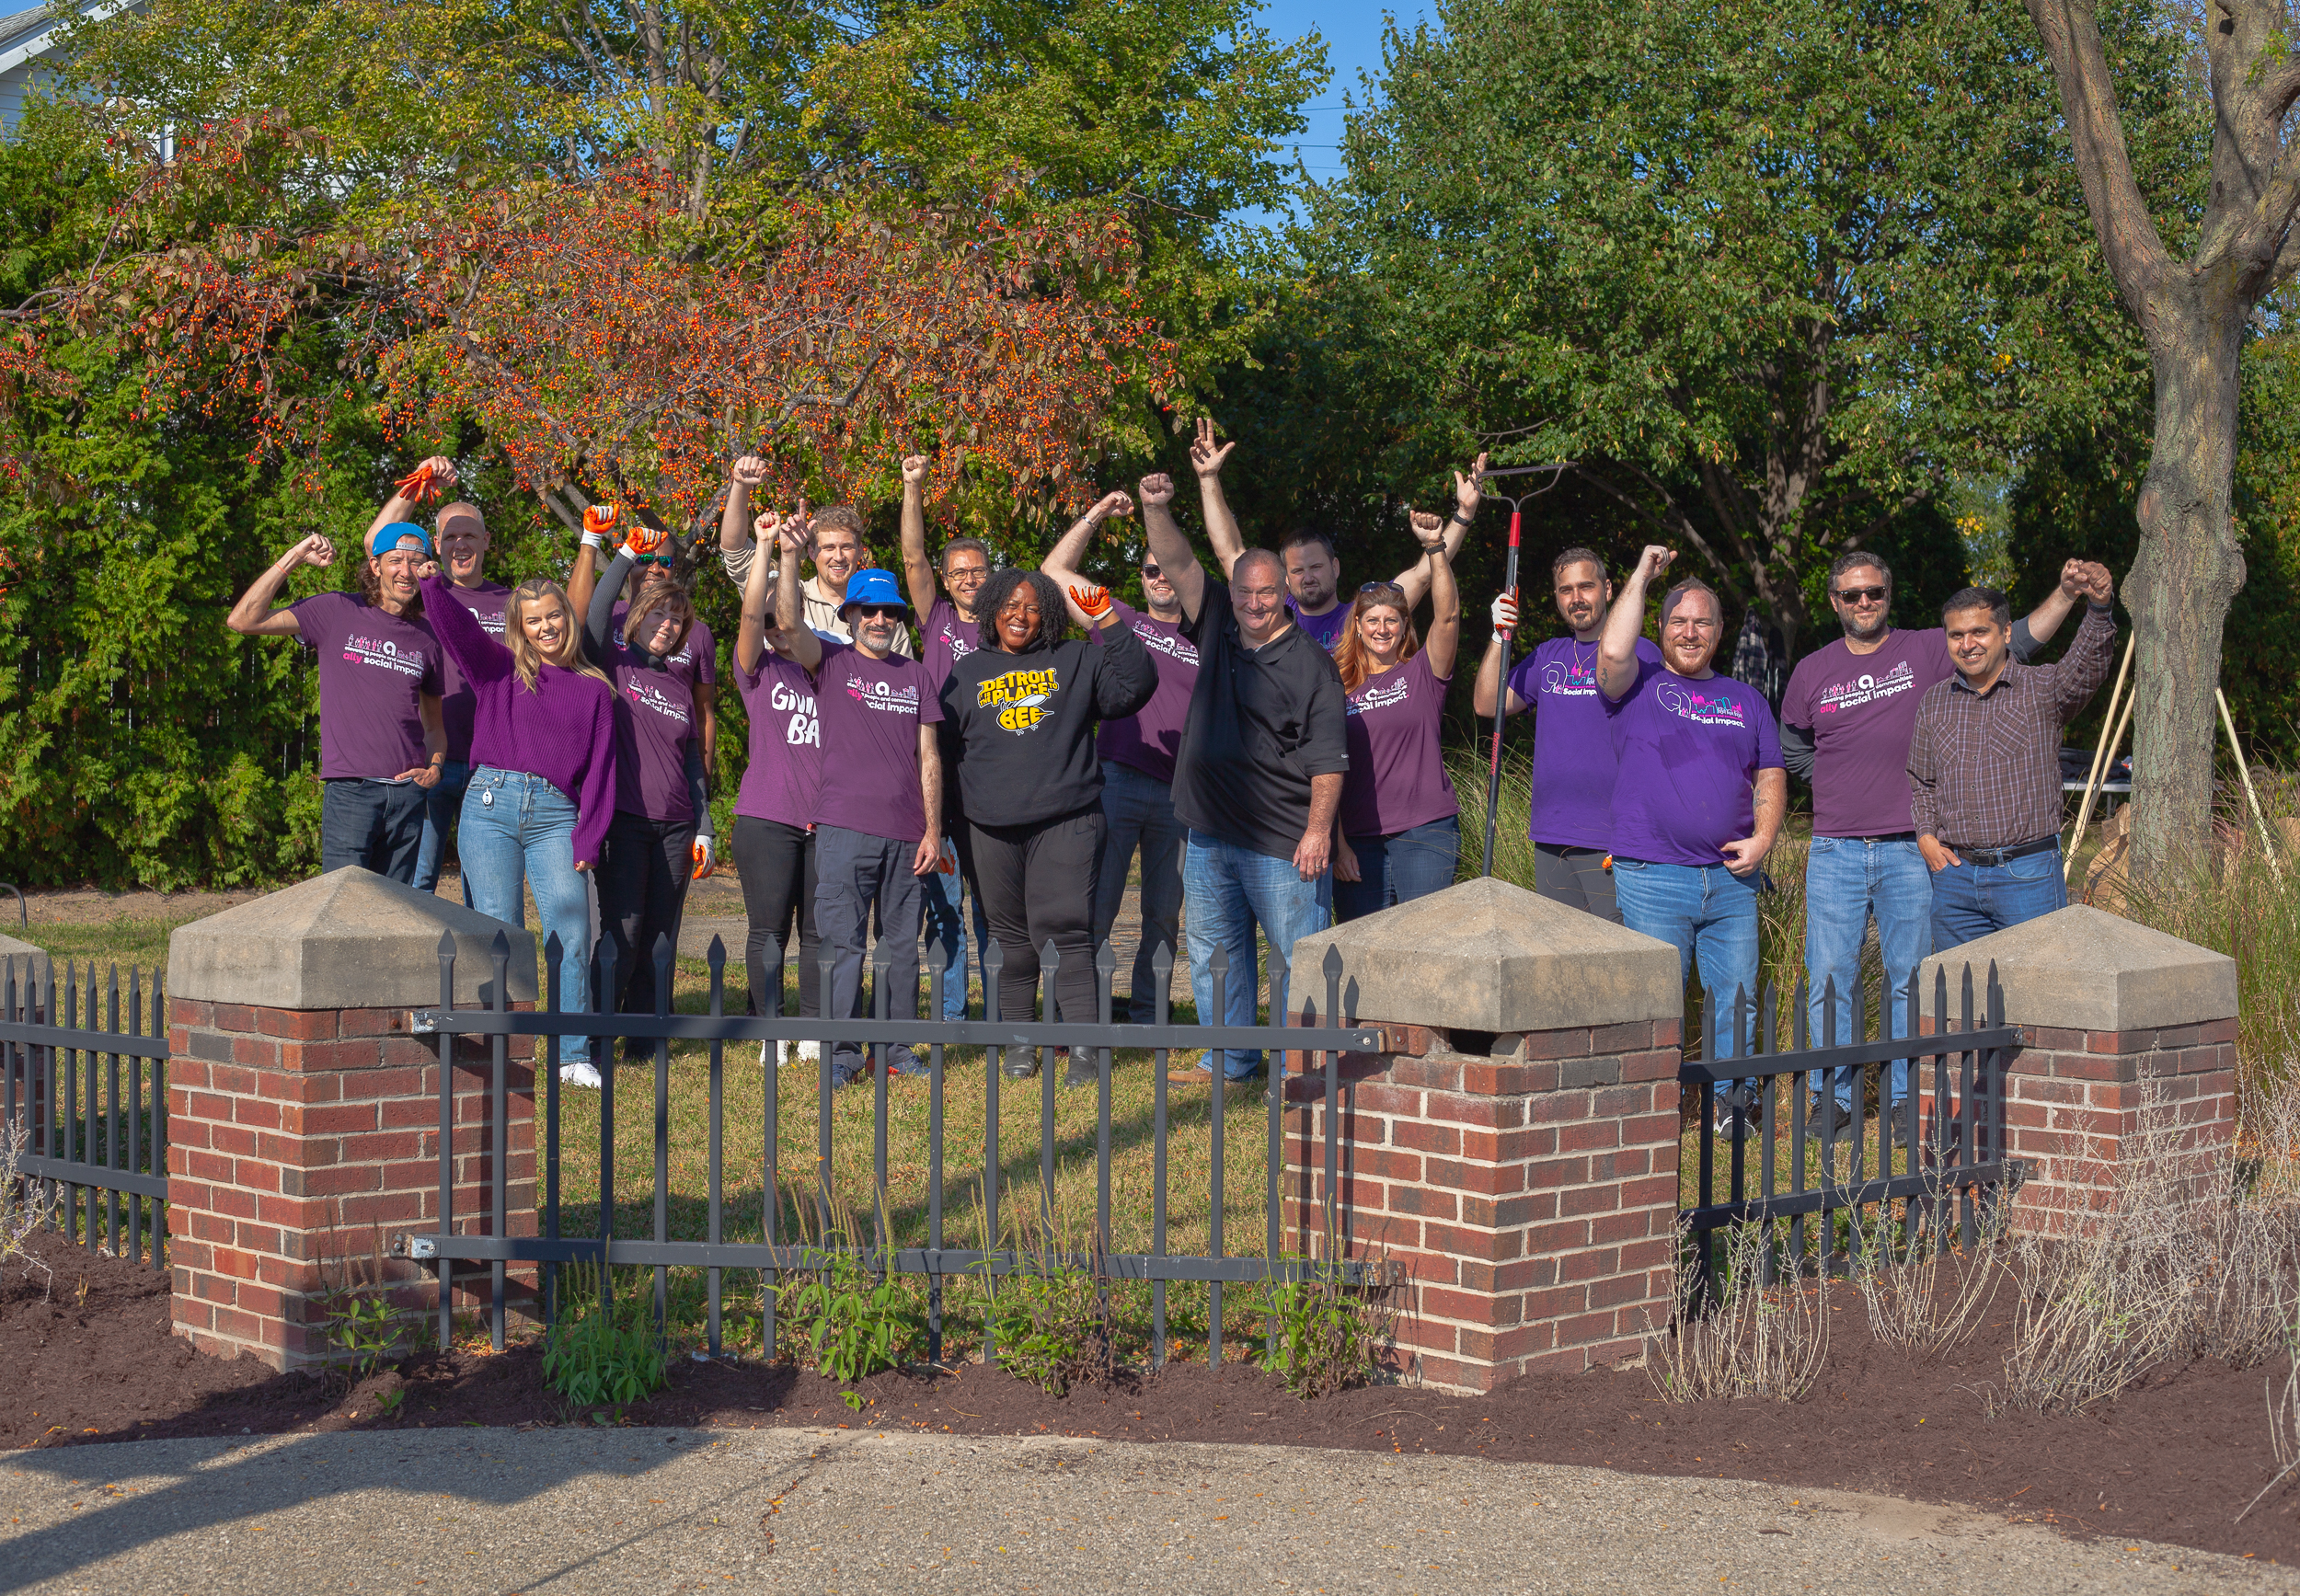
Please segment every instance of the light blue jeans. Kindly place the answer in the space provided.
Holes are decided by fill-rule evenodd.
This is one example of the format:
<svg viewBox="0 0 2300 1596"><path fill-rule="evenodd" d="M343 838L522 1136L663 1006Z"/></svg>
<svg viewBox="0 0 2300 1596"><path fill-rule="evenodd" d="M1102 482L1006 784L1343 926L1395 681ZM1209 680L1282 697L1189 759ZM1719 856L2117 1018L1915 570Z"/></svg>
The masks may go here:
<svg viewBox="0 0 2300 1596"><path fill-rule="evenodd" d="M1755 873L1738 878L1722 865L1694 867L1635 860L1616 856L1614 879L1623 922L1627 928L1673 944L1681 955L1681 980L1689 979L1696 960L1705 990L1713 997L1717 1034L1704 1039L1709 1058L1736 1057L1742 1052L1731 1018L1736 993L1744 993L1753 1009L1758 997L1759 931Z"/></svg>
<svg viewBox="0 0 2300 1596"><path fill-rule="evenodd" d="M968 947L967 917L962 912L964 883L962 872L946 876L937 872L921 878L925 936L929 955L937 947L948 947L944 975L942 1019L952 1021L964 1019L968 999ZM989 944L986 916L978 892L971 904L977 959Z"/></svg>
<svg viewBox="0 0 2300 1596"><path fill-rule="evenodd" d="M1969 862L1942 870L1932 878L1932 951L1938 954L1980 937L2041 916L2066 906L2067 901L2061 853L2056 845L1997 866L1980 866Z"/></svg>
<svg viewBox="0 0 2300 1596"><path fill-rule="evenodd" d="M1259 981L1254 933L1259 924L1269 946L1272 972L1285 969L1295 940L1326 929L1330 920L1331 871L1305 882L1290 858L1277 859L1193 829L1188 834L1183 872L1191 985L1201 1024L1255 1025ZM1226 1053L1224 1074L1233 1080L1248 1076L1262 1065L1261 1050L1221 1050ZM1224 1011L1217 1020L1213 1009L1212 959L1217 946L1228 949ZM1211 1069L1215 1050L1209 1050L1203 1068Z"/></svg>
<svg viewBox="0 0 2300 1596"><path fill-rule="evenodd" d="M1131 861L1138 846L1141 854L1141 934L1131 973L1129 1012L1112 1011L1118 1020L1148 1025L1156 1018L1156 979L1151 964L1160 945L1179 955L1179 917L1183 900L1182 858L1187 829L1175 815L1171 786L1129 766L1109 761L1102 765L1104 783L1100 802L1107 824L1093 913L1093 940L1098 950L1109 940L1122 904Z"/></svg>
<svg viewBox="0 0 2300 1596"><path fill-rule="evenodd" d="M440 779L429 792L413 885L420 891L434 891L443 867L448 827L457 819L473 768L465 761L450 761L443 766ZM473 906L472 889L466 877L462 888L466 906Z"/></svg>
<svg viewBox="0 0 2300 1596"><path fill-rule="evenodd" d="M1454 884L1458 867L1459 817L1449 816L1392 834L1348 838L1361 878L1357 883L1336 881L1333 891L1336 921L1346 922L1442 890Z"/></svg>
<svg viewBox="0 0 2300 1596"><path fill-rule="evenodd" d="M524 926L523 884L533 888L546 939L557 933L562 950L557 968L561 1012L592 1013L592 884L587 873L575 870L571 836L579 815L575 802L538 775L480 766L472 773L461 812L458 837L465 882L477 912L510 924ZM560 1062L589 1062L592 1050L589 1036L561 1035Z"/></svg>
<svg viewBox="0 0 2300 1596"><path fill-rule="evenodd" d="M1929 948L1933 889L1931 874L1913 836L1880 839L1814 837L1811 845L1807 871L1806 965L1809 989L1809 1046L1821 1047L1829 1035L1827 982L1834 981L1835 1043L1845 1046L1864 1039L1855 1034L1852 1020L1862 945L1872 915L1877 926L1887 992L1885 1036L1899 1038L1908 1034L1907 1000L1915 971ZM1904 1059L1891 1066L1891 1102L1898 1106L1908 1095L1908 1064ZM1857 1069L1837 1071L1834 1094L1839 1105L1850 1110ZM1822 1091L1822 1071L1810 1073L1811 1090Z"/></svg>

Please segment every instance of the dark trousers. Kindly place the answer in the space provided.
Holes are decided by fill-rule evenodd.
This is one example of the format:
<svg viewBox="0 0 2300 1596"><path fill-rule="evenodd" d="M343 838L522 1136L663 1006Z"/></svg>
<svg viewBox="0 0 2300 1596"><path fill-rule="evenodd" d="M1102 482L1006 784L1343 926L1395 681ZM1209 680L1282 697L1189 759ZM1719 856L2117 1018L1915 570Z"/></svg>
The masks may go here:
<svg viewBox="0 0 2300 1596"><path fill-rule="evenodd" d="M1051 939L1060 957L1054 993L1062 1019L1092 1024L1098 1016L1092 913L1108 821L1098 805L1053 820L1017 826L971 825L968 867L986 912L991 937L1002 949L1000 1018L1027 1021L1032 1015L1042 947Z"/></svg>
<svg viewBox="0 0 2300 1596"><path fill-rule="evenodd" d="M320 832L322 874L355 864L406 884L412 884L421 846L429 792L412 781L397 783L353 778L337 778L325 781Z"/></svg>
<svg viewBox="0 0 2300 1596"><path fill-rule="evenodd" d="M825 1016L859 1017L863 1015L863 973L867 937L874 907L880 926L877 951L886 957L890 1018L916 1018L922 889L919 878L911 871L918 844L889 839L823 823L816 828L816 917L820 936L834 950L832 989L823 994ZM863 1044L841 1040L833 1048L833 1073L837 1080L850 1079L866 1067ZM892 1047L887 1051L891 1067L899 1074L913 1066L907 1048Z"/></svg>
<svg viewBox="0 0 2300 1596"><path fill-rule="evenodd" d="M1608 856L1604 850L1535 844L1535 890L1539 896L1579 908L1618 924L1623 918L1617 901L1615 878L1604 867Z"/></svg>
<svg viewBox="0 0 2300 1596"><path fill-rule="evenodd" d="M814 1017L821 1016L819 945L814 907L817 880L814 834L809 830L762 818L736 815L732 833L732 855L740 877L748 923L745 955L753 1012L762 1016L780 1014L784 967L795 918L798 936L799 1016Z"/></svg>
<svg viewBox="0 0 2300 1596"><path fill-rule="evenodd" d="M655 962L658 941L668 939L674 956L679 923L692 874L692 844L696 829L693 821L657 821L618 809L611 821L598 869L602 932L615 956L617 985L614 1012L650 1014L656 1011ZM671 993L661 993L662 1006L669 1009Z"/></svg>

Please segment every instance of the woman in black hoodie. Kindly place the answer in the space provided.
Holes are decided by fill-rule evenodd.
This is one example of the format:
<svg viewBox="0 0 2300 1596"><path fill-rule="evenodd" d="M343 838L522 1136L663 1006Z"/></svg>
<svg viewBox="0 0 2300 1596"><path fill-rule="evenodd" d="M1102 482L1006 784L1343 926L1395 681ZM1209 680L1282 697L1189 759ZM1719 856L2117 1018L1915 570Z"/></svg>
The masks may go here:
<svg viewBox="0 0 2300 1596"><path fill-rule="evenodd" d="M983 621L983 647L955 663L941 693L944 716L956 729L963 867L986 910L990 936L1002 946L1001 1018L1028 1020L1032 1011L1041 948L1051 939L1060 954L1055 993L1062 1019L1093 1024L1097 1012L1091 913L1105 825L1099 800L1102 780L1095 741L1098 720L1135 715L1156 692L1156 671L1137 637L1119 621L1104 589L1072 589L1072 598L1101 634L1094 642L1066 638L1063 594L1051 579L1035 570L1010 568L993 573L977 596L975 613ZM1072 1064L1069 1085L1093 1078L1079 1060ZM1026 1061L1010 1060L1011 1073L1029 1074Z"/></svg>

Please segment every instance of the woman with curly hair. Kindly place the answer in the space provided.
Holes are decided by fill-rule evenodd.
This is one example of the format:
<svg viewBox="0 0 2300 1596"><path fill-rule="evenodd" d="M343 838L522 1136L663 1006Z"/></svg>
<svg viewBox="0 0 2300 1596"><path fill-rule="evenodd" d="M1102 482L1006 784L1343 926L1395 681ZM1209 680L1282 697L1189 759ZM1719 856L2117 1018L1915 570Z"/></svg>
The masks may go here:
<svg viewBox="0 0 2300 1596"><path fill-rule="evenodd" d="M1157 690L1156 672L1139 638L1120 621L1104 588L1073 588L1071 597L1099 634L1099 645L1067 637L1064 595L1053 580L1037 570L1007 568L991 574L975 599L984 646L955 662L940 694L944 716L956 726L960 808L967 822L957 840L962 866L986 910L990 935L1002 947L1001 1017L1029 1018L1043 946L1052 940L1061 956L1055 994L1062 1019L1092 1023L1097 1012L1091 915L1106 822L1099 801L1103 781L1095 740L1098 721L1137 714ZM1007 1073L1020 1079L1034 1068L1027 1056L1008 1055ZM1071 1065L1068 1085L1094 1079L1080 1059Z"/></svg>
<svg viewBox="0 0 2300 1596"><path fill-rule="evenodd" d="M1428 573L1433 620L1426 647L1414 630L1408 596L1397 582L1368 583L1359 591L1334 657L1347 695L1346 733L1350 762L1336 822L1344 841L1334 857L1334 918L1344 922L1451 886L1458 859L1458 802L1444 766L1440 735L1444 697L1456 659L1460 627L1460 598L1443 544L1443 526L1437 516L1417 511L1411 518Z"/></svg>
<svg viewBox="0 0 2300 1596"><path fill-rule="evenodd" d="M524 924L522 884L532 887L545 935L559 936L560 1007L569 1013L591 1011L592 880L614 812L616 786L614 694L605 675L584 657L581 631L566 594L557 583L538 577L518 584L507 601L504 639L498 641L469 611L444 593L445 580L434 574L422 581L435 633L473 690L472 774L459 821L459 851L473 905L479 913L512 924ZM561 1078L578 1085L599 1085L587 1035L562 1038Z"/></svg>

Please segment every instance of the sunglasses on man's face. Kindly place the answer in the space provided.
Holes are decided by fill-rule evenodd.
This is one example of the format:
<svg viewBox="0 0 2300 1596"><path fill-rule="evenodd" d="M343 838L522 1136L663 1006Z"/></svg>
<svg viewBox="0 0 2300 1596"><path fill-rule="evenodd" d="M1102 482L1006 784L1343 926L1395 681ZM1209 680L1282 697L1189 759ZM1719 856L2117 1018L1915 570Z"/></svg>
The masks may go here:
<svg viewBox="0 0 2300 1596"><path fill-rule="evenodd" d="M1153 580L1159 579L1162 574L1160 567L1155 564L1146 564L1140 568L1142 576L1146 579Z"/></svg>
<svg viewBox="0 0 2300 1596"><path fill-rule="evenodd" d="M1880 603L1888 597L1888 589L1880 585L1861 588L1836 590L1835 596L1840 602L1850 604L1863 602Z"/></svg>
<svg viewBox="0 0 2300 1596"><path fill-rule="evenodd" d="M857 618L871 619L887 619L901 620L904 614L901 609L891 606L873 604L863 604L857 607Z"/></svg>
<svg viewBox="0 0 2300 1596"><path fill-rule="evenodd" d="M644 567L652 564L669 568L675 564L675 556L668 553L633 556L634 566Z"/></svg>

